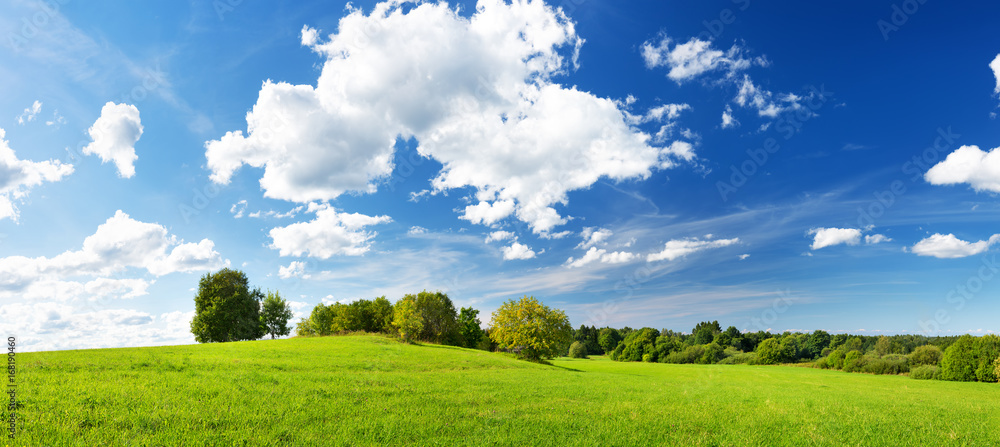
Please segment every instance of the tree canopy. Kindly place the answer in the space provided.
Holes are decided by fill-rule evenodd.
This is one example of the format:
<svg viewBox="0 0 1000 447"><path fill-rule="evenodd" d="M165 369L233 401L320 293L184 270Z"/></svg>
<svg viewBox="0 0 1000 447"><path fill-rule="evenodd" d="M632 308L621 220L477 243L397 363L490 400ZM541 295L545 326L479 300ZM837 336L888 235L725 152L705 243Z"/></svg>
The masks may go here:
<svg viewBox="0 0 1000 447"><path fill-rule="evenodd" d="M292 310L289 304L282 298L278 292L271 292L269 291L262 304L260 317L260 321L265 333L269 333L272 339L289 334L291 329L288 326L288 321L292 318L293 314Z"/></svg>
<svg viewBox="0 0 1000 447"><path fill-rule="evenodd" d="M265 333L260 321L260 302L264 297L259 288L250 289L248 278L243 271L225 268L215 273L207 273L200 280L197 294L195 298L195 315L191 323L191 331L199 343L216 342L223 342L260 339Z"/></svg>
<svg viewBox="0 0 1000 447"><path fill-rule="evenodd" d="M565 313L557 309L550 309L532 296L525 296L518 300L508 300L492 313L492 329L489 337L496 342L500 348L514 351L519 357L532 360L549 359L564 353L573 338L573 330Z"/></svg>

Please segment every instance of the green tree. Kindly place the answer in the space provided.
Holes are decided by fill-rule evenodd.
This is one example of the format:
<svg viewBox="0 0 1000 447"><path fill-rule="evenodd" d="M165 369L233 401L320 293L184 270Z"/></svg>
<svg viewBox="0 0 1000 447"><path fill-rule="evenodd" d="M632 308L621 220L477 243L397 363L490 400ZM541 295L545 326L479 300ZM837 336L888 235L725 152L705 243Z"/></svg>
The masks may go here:
<svg viewBox="0 0 1000 447"><path fill-rule="evenodd" d="M392 332L393 329L392 324L394 312L392 303L384 296L375 298L370 307L372 311L374 323L372 332L382 332L387 333Z"/></svg>
<svg viewBox="0 0 1000 447"><path fill-rule="evenodd" d="M761 364L775 364L783 362L785 359L784 350L783 350L780 342L774 338L769 338L762 341L757 347L756 351Z"/></svg>
<svg viewBox="0 0 1000 447"><path fill-rule="evenodd" d="M225 268L218 272L205 274L200 280L198 291L195 297L195 315L191 323L191 331L199 343L253 340L261 338L264 334L260 321L260 302L263 298L263 294L258 287L251 291L246 274L242 271Z"/></svg>
<svg viewBox="0 0 1000 447"><path fill-rule="evenodd" d="M397 330L401 338L407 342L412 342L420 333L423 329L424 324L423 319L417 306L416 296L411 294L407 294L396 303L394 307L393 327Z"/></svg>
<svg viewBox="0 0 1000 447"><path fill-rule="evenodd" d="M574 341L570 347L568 356L572 358L579 358L584 359L588 358L587 355L587 350L585 344L579 341Z"/></svg>
<svg viewBox="0 0 1000 447"><path fill-rule="evenodd" d="M992 383L998 381L998 377L995 373L994 362L1000 355L1000 336L989 334L978 338L976 352L978 363L975 373L978 381Z"/></svg>
<svg viewBox="0 0 1000 447"><path fill-rule="evenodd" d="M598 341L599 344L606 354L609 354L615 350L622 338L618 330L610 327L599 330Z"/></svg>
<svg viewBox="0 0 1000 447"><path fill-rule="evenodd" d="M805 348L811 358L818 358L824 349L830 346L831 342L831 337L828 332L821 330L816 330L810 335Z"/></svg>
<svg viewBox="0 0 1000 447"><path fill-rule="evenodd" d="M423 319L423 328L417 338L421 340L439 344L461 345L458 321L458 316L453 303L447 295L441 292L433 292L422 291L416 295L415 300L416 307Z"/></svg>
<svg viewBox="0 0 1000 447"><path fill-rule="evenodd" d="M715 335L722 332L722 328L717 321L707 322L699 322L692 331L695 338L695 344L701 345L710 343L714 340Z"/></svg>
<svg viewBox="0 0 1000 447"><path fill-rule="evenodd" d="M925 345L916 348L909 356L911 365L915 366L927 365L938 366L943 356L941 349L933 345Z"/></svg>
<svg viewBox="0 0 1000 447"><path fill-rule="evenodd" d="M545 306L534 297L525 296L518 300L508 300L492 313L492 329L489 336L500 348L514 351L519 357L532 360L553 358L563 352L572 340L573 332L568 319L563 311Z"/></svg>
<svg viewBox="0 0 1000 447"><path fill-rule="evenodd" d="M975 381L976 377L975 372L978 366L978 359L976 355L977 346L977 340L972 336L967 334L962 336L945 350L941 363L941 376L942 380L960 381Z"/></svg>
<svg viewBox="0 0 1000 447"><path fill-rule="evenodd" d="M337 306L342 306L342 304L336 303L328 306L322 303L315 306L311 312L308 322L308 329L311 335L325 336L334 333L334 323L337 318Z"/></svg>
<svg viewBox="0 0 1000 447"><path fill-rule="evenodd" d="M289 334L291 329L288 326L288 321L292 318L293 314L292 310L289 304L282 298L278 292L273 292L268 291L267 295L263 302L260 317L260 323L264 328L264 332L270 334L272 339Z"/></svg>
<svg viewBox="0 0 1000 447"><path fill-rule="evenodd" d="M879 337L876 343L874 348L875 354L879 357L885 356L891 352L892 343L890 338L884 335Z"/></svg>
<svg viewBox="0 0 1000 447"><path fill-rule="evenodd" d="M463 342L463 346L467 348L478 348L480 342L484 335L484 331L481 327L481 322L478 317L479 311L470 307L466 308L461 308L458 321L461 338Z"/></svg>

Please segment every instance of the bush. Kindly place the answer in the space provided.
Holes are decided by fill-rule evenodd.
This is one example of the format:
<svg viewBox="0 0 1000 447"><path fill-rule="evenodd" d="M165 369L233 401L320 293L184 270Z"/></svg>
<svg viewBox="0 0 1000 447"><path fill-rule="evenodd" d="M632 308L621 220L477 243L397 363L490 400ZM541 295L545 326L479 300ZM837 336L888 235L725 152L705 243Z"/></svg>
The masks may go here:
<svg viewBox="0 0 1000 447"><path fill-rule="evenodd" d="M864 367L868 360L862 355L860 351L851 351L846 355L844 360L843 371L848 372L856 372L860 371Z"/></svg>
<svg viewBox="0 0 1000 447"><path fill-rule="evenodd" d="M702 364L713 364L723 359L724 357L724 349L718 344L713 342L706 345L702 355L698 359L697 363Z"/></svg>
<svg viewBox="0 0 1000 447"><path fill-rule="evenodd" d="M995 362L1000 356L1000 336L991 334L978 338L977 343L976 354L978 358L978 364L975 372L977 381L984 382L993 383L998 381L998 376L995 372Z"/></svg>
<svg viewBox="0 0 1000 447"><path fill-rule="evenodd" d="M746 353L740 353L729 356L718 362L718 364L738 364L755 365L760 364L758 355L754 352L750 352Z"/></svg>
<svg viewBox="0 0 1000 447"><path fill-rule="evenodd" d="M945 350L941 363L941 376L942 380L960 381L976 381L976 376L975 372L979 363L976 357L976 348L977 342L975 338L969 335L963 335Z"/></svg>
<svg viewBox="0 0 1000 447"><path fill-rule="evenodd" d="M618 361L642 361L644 354L653 354L655 359L655 342L659 335L659 331L655 329L647 327L629 334L621 343L624 347L622 352L614 359Z"/></svg>
<svg viewBox="0 0 1000 447"><path fill-rule="evenodd" d="M701 345L695 345L697 346L692 346L682 351L669 353L665 358L660 359L661 363L684 364L696 363L704 354L705 346Z"/></svg>
<svg viewBox="0 0 1000 447"><path fill-rule="evenodd" d="M648 353L643 355L642 360L644 362L651 363L655 363L656 361L656 355L653 353Z"/></svg>
<svg viewBox="0 0 1000 447"><path fill-rule="evenodd" d="M863 372L873 374L890 374L894 375L909 372L909 361L906 356L897 354L889 354L879 358L869 358L860 369Z"/></svg>
<svg viewBox="0 0 1000 447"><path fill-rule="evenodd" d="M940 380L940 369L938 366L930 365L922 365L912 369L910 372L910 378L920 380Z"/></svg>
<svg viewBox="0 0 1000 447"><path fill-rule="evenodd" d="M941 360L943 355L942 350L936 346L932 345L918 346L909 356L911 366L929 365L938 366Z"/></svg>
<svg viewBox="0 0 1000 447"><path fill-rule="evenodd" d="M843 369L844 365L845 357L845 353L840 350L834 350L827 358L827 363L830 368L835 369Z"/></svg>
<svg viewBox="0 0 1000 447"><path fill-rule="evenodd" d="M578 341L572 343L569 349L569 357L574 358L587 359L587 349L585 344Z"/></svg>

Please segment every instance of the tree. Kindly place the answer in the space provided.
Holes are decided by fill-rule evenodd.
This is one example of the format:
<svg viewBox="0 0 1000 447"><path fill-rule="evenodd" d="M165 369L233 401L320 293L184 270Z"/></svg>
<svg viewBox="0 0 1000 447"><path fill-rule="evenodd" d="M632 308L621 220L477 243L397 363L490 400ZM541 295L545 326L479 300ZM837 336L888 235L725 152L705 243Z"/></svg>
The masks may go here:
<svg viewBox="0 0 1000 447"><path fill-rule="evenodd" d="M879 337L876 343L874 348L875 354L879 357L883 356L890 353L891 349L891 341L889 337L883 335Z"/></svg>
<svg viewBox="0 0 1000 447"><path fill-rule="evenodd" d="M288 326L288 321L292 318L293 314L291 307L285 300L281 298L278 292L273 293L269 291L263 302L260 317L260 323L264 328L264 332L270 334L272 339L289 334L291 329Z"/></svg>
<svg viewBox="0 0 1000 447"><path fill-rule="evenodd" d="M769 338L762 341L757 347L756 351L761 364L776 364L785 360L785 356L780 342L774 338Z"/></svg>
<svg viewBox="0 0 1000 447"><path fill-rule="evenodd" d="M372 312L374 325L372 328L372 332L383 332L387 333L393 330L392 324L394 311L391 303L384 295L375 299L370 306Z"/></svg>
<svg viewBox="0 0 1000 447"><path fill-rule="evenodd" d="M715 335L722 332L722 328L717 321L707 322L699 322L692 331L695 338L695 344L701 345L710 343L714 340Z"/></svg>
<svg viewBox="0 0 1000 447"><path fill-rule="evenodd" d="M925 345L916 348L910 355L910 363L913 367L924 365L928 365L937 366L941 361L943 353L939 347L932 345Z"/></svg>
<svg viewBox="0 0 1000 447"><path fill-rule="evenodd" d="M658 354L656 350L656 342L660 334L658 330L647 327L630 333L622 342L624 348L615 360L620 361L642 361L645 354L651 354L652 361L656 361Z"/></svg>
<svg viewBox="0 0 1000 447"><path fill-rule="evenodd" d="M199 343L239 341L244 340L255 340L261 338L264 334L260 321L260 302L264 297L259 288L250 289L247 277L242 271L225 268L218 272L206 274L200 279L198 292L195 298L195 315L191 323L191 331Z"/></svg>
<svg viewBox="0 0 1000 447"><path fill-rule="evenodd" d="M417 297L412 294L407 294L396 303L394 307L393 327L397 330L401 338L407 342L411 342L420 334L424 327L424 323L420 311L417 307Z"/></svg>
<svg viewBox="0 0 1000 447"><path fill-rule="evenodd" d="M975 372L979 362L976 356L976 338L967 334L962 336L954 343L945 350L941 363L941 380L962 381L975 381L976 377Z"/></svg>
<svg viewBox="0 0 1000 447"><path fill-rule="evenodd" d="M458 322L459 326L459 330L464 347L469 348L477 348L485 332L481 329L481 322L478 317L479 311L470 307L467 308L463 307L460 311Z"/></svg>
<svg viewBox="0 0 1000 447"><path fill-rule="evenodd" d="M432 292L422 291L416 295L415 305L423 320L423 328L418 337L421 340L439 344L460 345L460 339L457 313L451 299L443 292Z"/></svg>
<svg viewBox="0 0 1000 447"><path fill-rule="evenodd" d="M321 303L315 306L312 311L308 320L308 327L311 335L317 335L321 336L330 335L334 332L334 322L337 316L337 306L342 306L342 304L336 303L328 306Z"/></svg>
<svg viewBox="0 0 1000 447"><path fill-rule="evenodd" d="M492 314L492 329L489 337L496 342L500 348L514 351L519 357L531 360L548 359L556 356L563 352L572 340L573 331L568 319L563 311L549 308L533 297L526 296L516 301L512 299L505 302Z"/></svg>
<svg viewBox="0 0 1000 447"><path fill-rule="evenodd" d="M577 358L584 359L588 358L587 355L587 350L585 344L578 341L574 341L570 347L568 356L572 358Z"/></svg>
<svg viewBox="0 0 1000 447"><path fill-rule="evenodd" d="M810 335L805 348L811 358L818 358L824 349L830 346L831 342L831 337L828 332L821 330L816 330Z"/></svg>
<svg viewBox="0 0 1000 447"><path fill-rule="evenodd" d="M604 328L600 330L598 337L598 342L605 354L609 354L615 350L622 338L618 330L611 328Z"/></svg>

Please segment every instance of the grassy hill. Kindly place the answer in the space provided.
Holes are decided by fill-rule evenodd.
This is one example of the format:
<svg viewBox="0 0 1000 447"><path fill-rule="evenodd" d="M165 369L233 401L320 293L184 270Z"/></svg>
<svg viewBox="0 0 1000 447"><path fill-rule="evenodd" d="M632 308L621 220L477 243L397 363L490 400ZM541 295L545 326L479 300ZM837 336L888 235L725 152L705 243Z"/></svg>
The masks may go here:
<svg viewBox="0 0 1000 447"><path fill-rule="evenodd" d="M918 381L896 376L876 376L780 366L667 365L562 359L543 365L514 360L503 355L435 345L411 346L378 336L347 336L186 346L27 353L17 354L20 433L14 445L304 445L925 445L1000 445L1000 387L996 384Z"/></svg>

